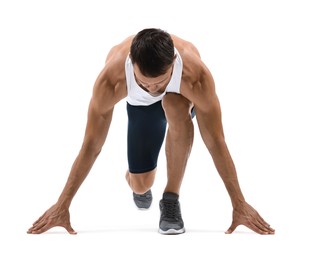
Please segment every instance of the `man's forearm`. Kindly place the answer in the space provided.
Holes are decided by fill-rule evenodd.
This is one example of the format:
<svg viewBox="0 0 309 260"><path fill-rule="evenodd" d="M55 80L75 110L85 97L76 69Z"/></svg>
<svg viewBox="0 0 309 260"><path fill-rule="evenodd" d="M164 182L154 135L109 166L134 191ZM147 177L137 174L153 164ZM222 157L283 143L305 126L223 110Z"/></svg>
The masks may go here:
<svg viewBox="0 0 309 260"><path fill-rule="evenodd" d="M240 186L238 180L236 171L235 166L232 159L227 147L225 143L218 145L213 150L212 148L210 152L217 170L224 183L230 197L233 207L234 207L239 203L245 201L243 194L242 194Z"/></svg>
<svg viewBox="0 0 309 260"><path fill-rule="evenodd" d="M69 207L73 198L90 171L96 159L100 152L90 148L83 146L74 162L69 175L68 179L64 188L58 200L58 204L65 207Z"/></svg>
<svg viewBox="0 0 309 260"><path fill-rule="evenodd" d="M87 127L86 128L85 135L82 147L71 169L68 179L64 188L58 200L58 205L66 207L70 206L72 200L80 186L83 182L87 176L91 169L105 142L111 121L112 118L113 108L101 113L95 110L95 103L94 99L92 99L89 106Z"/></svg>

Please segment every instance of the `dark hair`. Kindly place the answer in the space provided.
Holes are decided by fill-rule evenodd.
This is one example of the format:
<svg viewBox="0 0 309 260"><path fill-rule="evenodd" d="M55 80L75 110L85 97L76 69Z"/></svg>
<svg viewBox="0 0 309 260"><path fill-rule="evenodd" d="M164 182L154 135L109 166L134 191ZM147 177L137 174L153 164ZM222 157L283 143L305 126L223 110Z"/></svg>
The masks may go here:
<svg viewBox="0 0 309 260"><path fill-rule="evenodd" d="M174 46L173 41L170 35L166 32L160 29L151 28L145 29L139 32L133 39L130 50L130 56L133 64L137 64L142 74L147 77L156 77L166 73L167 69L171 66L174 60Z"/></svg>

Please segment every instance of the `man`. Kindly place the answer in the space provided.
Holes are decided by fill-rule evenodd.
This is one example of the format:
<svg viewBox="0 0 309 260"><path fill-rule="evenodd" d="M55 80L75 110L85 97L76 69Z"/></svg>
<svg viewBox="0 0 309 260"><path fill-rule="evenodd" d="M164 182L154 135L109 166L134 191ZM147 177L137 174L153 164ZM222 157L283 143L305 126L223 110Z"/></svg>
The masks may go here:
<svg viewBox="0 0 309 260"><path fill-rule="evenodd" d="M262 218L255 209L246 202L239 185L236 170L224 139L220 107L211 73L201 59L198 51L193 44L159 29L143 29L136 35L128 38L118 45L112 48L107 56L106 63L94 85L93 94L89 105L88 118L84 139L81 149L73 165L65 186L57 202L50 208L29 228L28 233L37 234L44 232L55 226L62 226L71 234L76 234L70 223L69 207L74 196L82 183L85 179L100 152L105 141L111 121L114 107L120 100L127 98L128 128L128 170L126 174L126 179L133 192L133 200L138 208L149 208L152 201L151 188L155 179L158 155L165 136L166 125L168 125L166 137L167 183L162 198L159 203L161 215L159 226L159 232L163 234L180 234L185 232L184 224L181 214L179 200L179 193L193 141L193 127L192 118L196 115L199 128L202 138L212 157L215 165L224 183L230 197L233 208L233 218L232 223L226 233L232 233L238 225L243 225L260 234L274 234L274 230Z"/></svg>

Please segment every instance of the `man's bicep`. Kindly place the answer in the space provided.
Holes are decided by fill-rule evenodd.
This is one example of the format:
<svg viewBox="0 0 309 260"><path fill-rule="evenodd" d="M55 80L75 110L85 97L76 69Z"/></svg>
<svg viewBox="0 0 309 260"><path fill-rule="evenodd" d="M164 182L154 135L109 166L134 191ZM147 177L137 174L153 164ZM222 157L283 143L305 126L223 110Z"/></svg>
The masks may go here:
<svg viewBox="0 0 309 260"><path fill-rule="evenodd" d="M98 150L100 150L105 141L112 118L113 111L113 107L104 110L100 109L95 99L93 98L92 98L89 105L88 112L87 123L85 132L84 143L83 145L85 145L91 148Z"/></svg>
<svg viewBox="0 0 309 260"><path fill-rule="evenodd" d="M221 110L219 100L215 94L211 99L209 99L199 106L196 106L195 108L197 120L200 132L204 142L209 147L213 146L216 143L224 140L224 136L221 115Z"/></svg>

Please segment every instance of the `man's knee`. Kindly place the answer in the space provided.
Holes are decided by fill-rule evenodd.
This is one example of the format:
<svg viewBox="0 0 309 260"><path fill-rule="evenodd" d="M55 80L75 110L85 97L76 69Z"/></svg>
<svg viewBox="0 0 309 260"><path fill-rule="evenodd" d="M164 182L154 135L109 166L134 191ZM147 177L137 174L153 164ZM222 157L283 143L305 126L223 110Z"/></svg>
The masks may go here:
<svg viewBox="0 0 309 260"><path fill-rule="evenodd" d="M143 194L149 190L152 186L154 182L155 175L156 169L153 170L148 172L135 174L128 172L127 171L126 178L127 180L129 185L134 193L139 194Z"/></svg>
<svg viewBox="0 0 309 260"><path fill-rule="evenodd" d="M164 97L162 101L162 105L166 115L168 121L175 120L177 121L181 120L185 120L187 118L191 118L191 112L193 105L190 101L181 95L180 94L172 93L167 93Z"/></svg>

